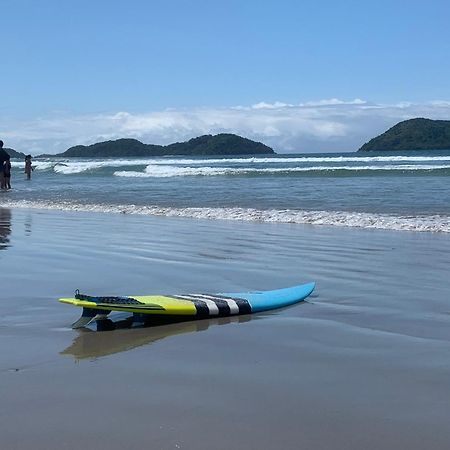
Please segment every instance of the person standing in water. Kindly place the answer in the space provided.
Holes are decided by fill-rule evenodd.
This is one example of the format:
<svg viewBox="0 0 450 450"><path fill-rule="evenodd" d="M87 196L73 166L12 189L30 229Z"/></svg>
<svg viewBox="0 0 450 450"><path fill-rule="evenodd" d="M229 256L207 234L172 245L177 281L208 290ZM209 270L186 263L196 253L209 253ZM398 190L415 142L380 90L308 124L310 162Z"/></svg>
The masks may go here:
<svg viewBox="0 0 450 450"><path fill-rule="evenodd" d="M3 167L3 188L8 190L11 189L11 182L10 184L11 176L11 164L9 155L5 161L4 160Z"/></svg>
<svg viewBox="0 0 450 450"><path fill-rule="evenodd" d="M25 160L25 167L24 171L27 176L27 180L30 180L31 178L31 172L34 170L32 166L31 159L32 158L31 155L26 155Z"/></svg>
<svg viewBox="0 0 450 450"><path fill-rule="evenodd" d="M9 156L8 154L3 148L4 143L0 139L0 185L1 189L5 189L4 167L4 163Z"/></svg>

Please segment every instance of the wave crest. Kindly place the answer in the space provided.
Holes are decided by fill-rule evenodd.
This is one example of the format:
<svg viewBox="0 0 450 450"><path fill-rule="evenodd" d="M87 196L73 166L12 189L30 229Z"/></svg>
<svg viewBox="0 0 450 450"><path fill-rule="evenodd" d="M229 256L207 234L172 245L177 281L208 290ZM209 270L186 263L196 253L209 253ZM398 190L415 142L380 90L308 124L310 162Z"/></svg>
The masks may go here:
<svg viewBox="0 0 450 450"><path fill-rule="evenodd" d="M32 208L52 210L89 212L118 213L154 216L179 217L215 220L251 221L256 222L301 224L348 227L402 231L431 232L439 232L450 233L450 216L436 215L426 215L408 216L336 211L277 210L273 209L267 210L260 210L249 208L220 208L196 207L181 208L150 206L125 205L85 204L73 202L49 202L21 200L17 201L8 201L1 206L5 207L18 208Z"/></svg>
<svg viewBox="0 0 450 450"><path fill-rule="evenodd" d="M418 171L450 170L450 165L408 165L404 164L396 165L362 166L321 166L299 167L267 168L253 168L247 167L243 168L233 167L191 167L169 166L151 164L146 167L144 171L115 171L113 176L136 178L148 178L152 177L157 178L192 176L197 176L252 175L250 174L259 175L309 173L345 172L350 173L360 172L401 171L407 172Z"/></svg>

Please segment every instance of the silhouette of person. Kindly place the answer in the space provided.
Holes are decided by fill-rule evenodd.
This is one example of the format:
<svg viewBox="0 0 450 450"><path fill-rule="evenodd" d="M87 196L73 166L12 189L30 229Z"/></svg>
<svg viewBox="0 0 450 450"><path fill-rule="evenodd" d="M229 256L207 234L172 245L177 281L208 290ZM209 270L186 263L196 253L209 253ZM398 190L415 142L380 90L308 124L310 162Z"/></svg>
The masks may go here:
<svg viewBox="0 0 450 450"><path fill-rule="evenodd" d="M32 166L31 157L32 159L31 155L26 155L25 160L25 167L24 171L27 176L27 180L30 180L31 178L31 173L34 169Z"/></svg>
<svg viewBox="0 0 450 450"><path fill-rule="evenodd" d="M4 176L3 184L4 184L3 188L8 190L11 189L11 182L10 184L11 176L11 165L10 158L8 155L8 158L4 161L3 166L3 178Z"/></svg>
<svg viewBox="0 0 450 450"><path fill-rule="evenodd" d="M4 174L4 165L5 161L9 160L10 156L5 150L3 147L4 144L2 140L0 140L0 185L1 189L6 189L5 179Z"/></svg>

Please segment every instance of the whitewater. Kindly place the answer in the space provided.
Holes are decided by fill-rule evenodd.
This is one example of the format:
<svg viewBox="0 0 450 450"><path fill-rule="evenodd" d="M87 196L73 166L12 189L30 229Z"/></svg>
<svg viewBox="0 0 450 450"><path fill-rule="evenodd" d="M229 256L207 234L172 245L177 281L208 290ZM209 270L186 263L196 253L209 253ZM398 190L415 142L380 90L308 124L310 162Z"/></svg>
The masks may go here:
<svg viewBox="0 0 450 450"><path fill-rule="evenodd" d="M434 152L414 152L406 154L310 154L220 158L216 157L124 158L37 158L34 162L35 169L31 182L24 181L22 161L13 160L13 191L0 195L0 207L46 209L133 214L215 220L251 221L393 230L450 233L450 151Z"/></svg>

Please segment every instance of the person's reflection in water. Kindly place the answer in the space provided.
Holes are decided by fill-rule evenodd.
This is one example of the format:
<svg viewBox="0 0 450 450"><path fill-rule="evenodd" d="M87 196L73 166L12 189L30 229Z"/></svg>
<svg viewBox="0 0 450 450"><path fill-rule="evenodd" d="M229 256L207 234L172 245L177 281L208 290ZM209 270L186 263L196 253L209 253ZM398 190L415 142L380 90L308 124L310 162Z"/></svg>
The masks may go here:
<svg viewBox="0 0 450 450"><path fill-rule="evenodd" d="M25 236L26 235L28 236L31 235L32 227L32 216L31 214L27 214L25 218L24 225Z"/></svg>
<svg viewBox="0 0 450 450"><path fill-rule="evenodd" d="M5 249L10 246L10 241L9 237L11 233L11 210L6 208L0 208L0 250Z"/></svg>

